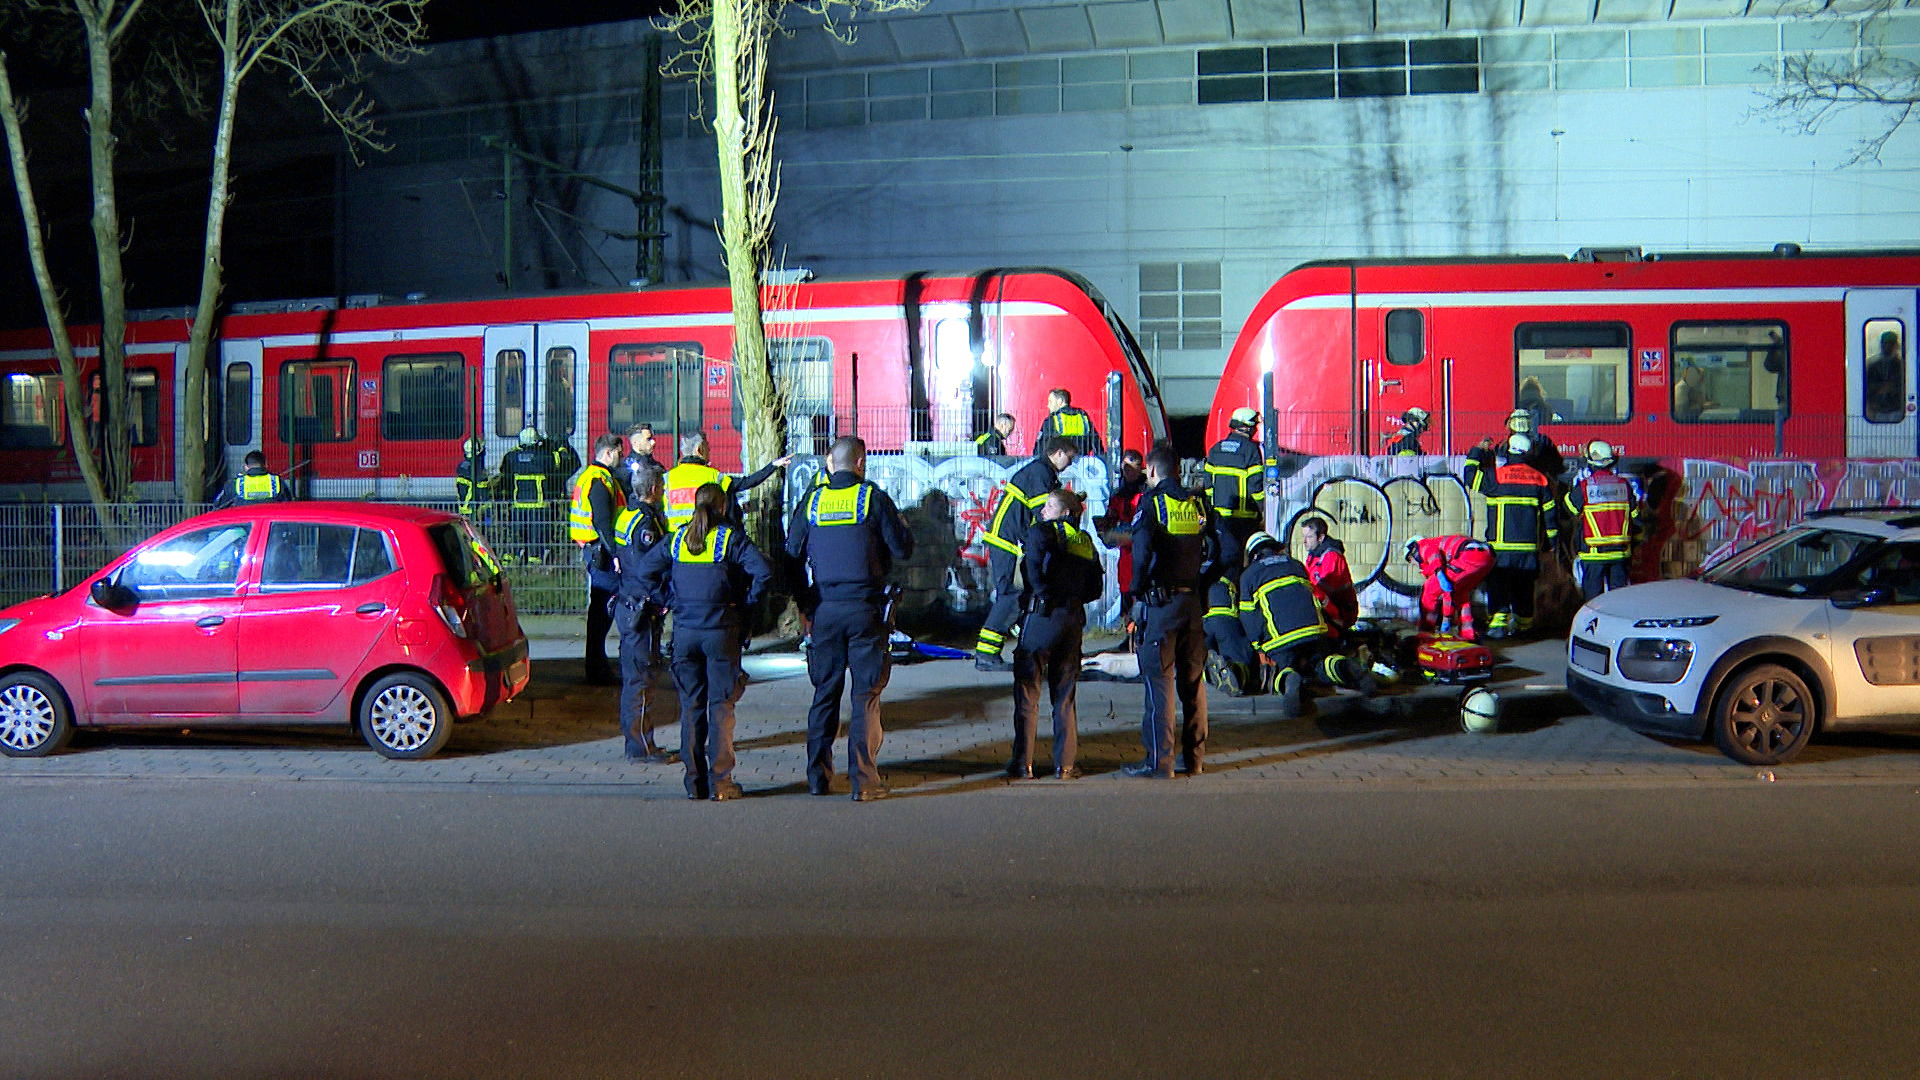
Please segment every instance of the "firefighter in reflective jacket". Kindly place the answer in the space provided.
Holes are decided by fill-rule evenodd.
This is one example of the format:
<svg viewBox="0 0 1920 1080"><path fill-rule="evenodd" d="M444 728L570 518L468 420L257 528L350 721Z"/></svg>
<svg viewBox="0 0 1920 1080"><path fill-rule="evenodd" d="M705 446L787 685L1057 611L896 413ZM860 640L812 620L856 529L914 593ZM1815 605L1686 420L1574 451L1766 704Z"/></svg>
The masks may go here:
<svg viewBox="0 0 1920 1080"><path fill-rule="evenodd" d="M1398 430L1391 436L1383 451L1387 456L1419 456L1426 453L1419 439L1430 428L1431 416L1427 409L1412 406L1400 416Z"/></svg>
<svg viewBox="0 0 1920 1080"><path fill-rule="evenodd" d="M678 530L692 518L698 488L710 483L718 485L727 497L730 521L738 525L739 511L733 500L740 493L752 490L768 480L778 470L792 461L792 455L783 456L741 479L723 473L708 464L709 446L706 435L696 434L681 436L678 463L665 473L666 514L670 527Z"/></svg>
<svg viewBox="0 0 1920 1080"><path fill-rule="evenodd" d="M1532 464L1534 447L1529 435L1509 434L1496 450L1492 438L1484 439L1467 456L1463 479L1466 487L1485 496L1488 508L1487 540L1495 554L1495 565L1487 581L1490 638L1502 638L1530 631L1534 609L1534 590L1540 567L1540 552L1549 549L1559 534L1551 479Z"/></svg>
<svg viewBox="0 0 1920 1080"><path fill-rule="evenodd" d="M587 572L589 588L586 616L585 673L590 685L613 685L618 681L606 656L606 638L611 626L610 603L620 584L614 553L616 520L626 508L624 491L610 470L618 463L625 445L619 436L607 434L594 441L593 458L578 474L573 481L568 520L569 539L579 546Z"/></svg>
<svg viewBox="0 0 1920 1080"><path fill-rule="evenodd" d="M1178 463L1172 451L1164 446L1149 451L1145 461L1148 486L1132 526L1134 616L1140 627L1139 668L1144 690L1142 733L1145 758L1121 770L1130 777L1163 778L1174 775L1176 746L1186 772L1195 776L1203 770L1207 723L1204 671L1206 659L1204 590L1215 571L1218 553L1204 503L1178 484ZM1183 718L1178 744L1174 737L1174 702L1178 700Z"/></svg>
<svg viewBox="0 0 1920 1080"><path fill-rule="evenodd" d="M292 497L291 487L278 476L267 471L264 454L259 451L249 451L244 458L245 471L224 488L214 504L217 509L250 503L291 501Z"/></svg>
<svg viewBox="0 0 1920 1080"><path fill-rule="evenodd" d="M1596 440L1588 443L1584 455L1588 468L1564 496L1562 505L1571 522L1577 525L1579 581L1584 600L1590 600L1606 590L1627 586L1634 527L1642 499L1636 481L1616 473L1617 450L1606 441Z"/></svg>
<svg viewBox="0 0 1920 1080"><path fill-rule="evenodd" d="M1237 575L1230 572L1219 575L1209 586L1204 631L1208 652L1205 678L1209 684L1234 696L1243 696L1257 692L1259 670L1253 650L1239 617Z"/></svg>
<svg viewBox="0 0 1920 1080"><path fill-rule="evenodd" d="M1424 632L1454 633L1468 641L1477 641L1472 601L1474 592L1493 570L1496 555L1488 543L1461 535L1450 535L1433 538L1413 537L1405 545L1404 558L1418 567L1424 580L1417 630Z"/></svg>
<svg viewBox="0 0 1920 1080"><path fill-rule="evenodd" d="M463 444L463 456L454 476L459 511L464 517L475 518L485 503L492 500L492 482L485 463L484 444L480 438L468 438Z"/></svg>
<svg viewBox="0 0 1920 1080"><path fill-rule="evenodd" d="M1013 753L1005 772L1013 779L1032 778L1040 687L1047 684L1052 713L1052 762L1055 779L1070 780L1080 776L1077 764L1077 684L1082 664L1082 642L1087 605L1101 598L1105 576L1091 537L1077 526L1083 509L1077 494L1062 489L1048 495L1040 508L1040 520L1030 528L1023 545L1023 620L1014 658Z"/></svg>
<svg viewBox="0 0 1920 1080"><path fill-rule="evenodd" d="M511 535L526 562L537 563L542 560L546 543L545 533L552 455L543 447L541 436L535 428L528 426L519 433L517 446L503 457L500 470L500 482L511 508Z"/></svg>
<svg viewBox="0 0 1920 1080"><path fill-rule="evenodd" d="M1306 704L1305 689L1308 682L1340 688L1371 690L1371 679L1340 649L1338 636L1324 619L1305 569L1274 536L1261 531L1249 539L1247 547L1248 564L1239 581L1239 615L1250 642L1277 668L1273 684L1280 698L1283 716L1298 717Z"/></svg>
<svg viewBox="0 0 1920 1080"><path fill-rule="evenodd" d="M847 768L854 801L871 801L888 796L874 762L882 741L879 700L890 670L888 577L894 563L912 557L913 539L891 498L879 487L865 480L866 450L862 439L842 436L829 450L830 482L810 489L791 517L786 540L786 554L805 563L818 597L812 616L807 666L814 692L807 725L807 777L811 794L829 795L833 771L831 753L838 734L842 691L851 680L851 714L848 732Z"/></svg>
<svg viewBox="0 0 1920 1080"><path fill-rule="evenodd" d="M641 587L649 602L669 607L674 619L671 667L680 704L681 750L687 798L725 800L739 798L744 793L731 775L734 768L734 707L746 684L740 661L744 640L744 612L759 602L771 579L770 565L739 528L725 524L729 510L727 494L718 484L704 484L696 493L694 510L687 523L641 558Z"/></svg>
<svg viewBox="0 0 1920 1080"><path fill-rule="evenodd" d="M613 620L618 632L622 686L620 701L620 724L626 760L665 764L678 759L662 749L654 739L653 695L664 663L661 651L664 609L648 601L640 572L643 557L669 534L660 504L662 500L661 473L644 467L631 473L633 500L616 520L614 528L615 553L619 574L619 592L613 603Z"/></svg>
<svg viewBox="0 0 1920 1080"><path fill-rule="evenodd" d="M1023 542L1048 494L1061 486L1059 474L1071 466L1078 453L1070 442L1059 437L1041 443L1039 453L1002 483L992 520L984 535L993 585L993 601L976 639L975 662L977 669L991 671L1009 670L1000 656L1019 613L1019 591L1016 585L1016 572L1023 550Z"/></svg>
<svg viewBox="0 0 1920 1080"><path fill-rule="evenodd" d="M1105 453L1105 443L1086 411L1072 406L1070 393L1065 388L1055 388L1048 393L1049 414L1042 423L1035 439L1036 454L1052 438L1066 439L1078 455Z"/></svg>
<svg viewBox="0 0 1920 1080"><path fill-rule="evenodd" d="M1209 479L1211 504L1224 523L1233 540L1232 551L1222 551L1223 561L1236 568L1241 565L1246 540L1265 525L1265 459L1256 435L1260 416L1253 408L1234 409L1230 417L1228 434L1210 449L1204 460L1204 469Z"/></svg>

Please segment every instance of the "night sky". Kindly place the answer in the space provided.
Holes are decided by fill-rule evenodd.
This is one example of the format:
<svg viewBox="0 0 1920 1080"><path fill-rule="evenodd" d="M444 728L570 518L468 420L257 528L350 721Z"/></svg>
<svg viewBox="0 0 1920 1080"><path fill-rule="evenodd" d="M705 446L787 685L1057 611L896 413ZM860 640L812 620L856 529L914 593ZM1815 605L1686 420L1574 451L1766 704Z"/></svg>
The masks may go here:
<svg viewBox="0 0 1920 1080"><path fill-rule="evenodd" d="M645 18L657 14L666 6L661 0L545 0L541 2L506 0L432 0L427 9L427 21L431 38L437 42Z"/></svg>

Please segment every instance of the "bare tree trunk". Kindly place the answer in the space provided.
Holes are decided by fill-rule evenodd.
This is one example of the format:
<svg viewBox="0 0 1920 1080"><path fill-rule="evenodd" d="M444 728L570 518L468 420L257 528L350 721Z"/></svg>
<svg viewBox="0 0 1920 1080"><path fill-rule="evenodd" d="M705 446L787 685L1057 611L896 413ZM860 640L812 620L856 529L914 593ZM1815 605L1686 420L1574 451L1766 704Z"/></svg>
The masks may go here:
<svg viewBox="0 0 1920 1080"><path fill-rule="evenodd" d="M92 187L92 223L96 252L102 313L100 344L102 419L105 436L104 480L110 501L126 500L131 486L131 426L128 411L125 340L126 324L125 283L114 171L112 40L110 5L78 4L84 26L91 92L87 118Z"/></svg>
<svg viewBox="0 0 1920 1080"><path fill-rule="evenodd" d="M734 378L742 408L743 466L748 468L778 458L785 452L784 411L780 406L764 330L760 285L776 192L770 176L772 126L765 108L764 82L769 13L764 0L714 0L712 11L712 69L715 81L715 129L722 201L721 241L731 292L734 321Z"/></svg>
<svg viewBox="0 0 1920 1080"><path fill-rule="evenodd" d="M4 52L0 54L0 123L4 128L7 149L25 230L30 261L61 374L69 443L93 504L105 519L110 498L89 438L84 407L85 398L71 337L46 256L44 230L28 170L20 113L13 93Z"/></svg>
<svg viewBox="0 0 1920 1080"><path fill-rule="evenodd" d="M222 26L222 69L220 101L213 143L211 181L204 236L202 275L195 313L191 324L184 382L184 455L178 471L184 499L190 502L204 501L210 426L208 421L209 401L207 381L218 300L223 284L223 242L225 214L230 201L232 139L239 92L238 40L240 0L226 0L226 18Z"/></svg>

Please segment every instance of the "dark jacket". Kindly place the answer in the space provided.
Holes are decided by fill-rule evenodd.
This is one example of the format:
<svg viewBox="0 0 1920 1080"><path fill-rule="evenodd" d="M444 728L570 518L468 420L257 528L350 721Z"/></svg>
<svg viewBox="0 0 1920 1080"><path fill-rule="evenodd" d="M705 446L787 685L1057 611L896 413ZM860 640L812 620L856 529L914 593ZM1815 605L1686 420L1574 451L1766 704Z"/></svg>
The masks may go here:
<svg viewBox="0 0 1920 1080"><path fill-rule="evenodd" d="M1156 590L1198 590L1210 575L1216 554L1209 524L1210 517L1203 503L1172 480L1164 480L1144 494L1132 528L1132 594L1137 600Z"/></svg>
<svg viewBox="0 0 1920 1080"><path fill-rule="evenodd" d="M996 429L976 435L974 440L976 445L978 456L991 457L1009 456L1010 452L1003 438Z"/></svg>
<svg viewBox="0 0 1920 1080"><path fill-rule="evenodd" d="M692 629L721 629L741 626L743 609L757 605L772 577L770 566L741 530L724 524L710 531L699 553L691 551L691 527L683 527L647 552L640 560L641 587L650 602L671 609L677 627Z"/></svg>
<svg viewBox="0 0 1920 1080"><path fill-rule="evenodd" d="M1021 545L1032 524L1037 518L1037 510L1049 493L1061 487L1059 475L1045 455L1036 455L1003 483L994 516L983 538L985 543L1017 557L1021 554Z"/></svg>
<svg viewBox="0 0 1920 1080"><path fill-rule="evenodd" d="M1064 438L1081 454L1103 453L1106 447L1103 438L1095 428L1090 417L1084 410L1069 406L1048 415L1041 425L1034 444L1035 455L1044 455L1048 440L1055 437Z"/></svg>
<svg viewBox="0 0 1920 1080"><path fill-rule="evenodd" d="M1211 506L1225 519L1264 519L1265 482L1264 477L1265 460L1261 447L1253 436L1236 429L1210 449L1204 461L1204 469L1210 481Z"/></svg>
<svg viewBox="0 0 1920 1080"><path fill-rule="evenodd" d="M1083 611L1085 605L1099 599L1104 589L1105 575L1091 537L1069 521L1035 522L1024 539L1022 606L1027 611L1044 611L1063 608Z"/></svg>
<svg viewBox="0 0 1920 1080"><path fill-rule="evenodd" d="M1551 479L1526 459L1509 457L1492 449L1477 447L1468 453L1463 476L1466 488L1484 494L1488 505L1487 539L1504 566L1537 566L1537 555L1557 537L1558 525Z"/></svg>
<svg viewBox="0 0 1920 1080"><path fill-rule="evenodd" d="M642 455L627 453L613 470L614 476L630 499L634 498L634 477L640 470L650 470L659 475L664 475L666 468L650 454Z"/></svg>
<svg viewBox="0 0 1920 1080"><path fill-rule="evenodd" d="M1239 609L1242 626L1254 648L1269 652L1330 635L1331 631L1324 621L1304 565L1281 551L1256 560L1242 573L1239 591Z"/></svg>
<svg viewBox="0 0 1920 1080"><path fill-rule="evenodd" d="M813 585L822 601L879 602L894 561L910 558L914 548L913 539L894 503L884 490L846 470L833 473L826 485L813 487L795 509L789 525L785 548L789 556L807 562Z"/></svg>
<svg viewBox="0 0 1920 1080"><path fill-rule="evenodd" d="M649 594L640 572L644 556L669 535L663 511L651 503L641 502L630 507L618 517L614 531L615 547L620 575L619 594L622 600L632 603L643 603Z"/></svg>

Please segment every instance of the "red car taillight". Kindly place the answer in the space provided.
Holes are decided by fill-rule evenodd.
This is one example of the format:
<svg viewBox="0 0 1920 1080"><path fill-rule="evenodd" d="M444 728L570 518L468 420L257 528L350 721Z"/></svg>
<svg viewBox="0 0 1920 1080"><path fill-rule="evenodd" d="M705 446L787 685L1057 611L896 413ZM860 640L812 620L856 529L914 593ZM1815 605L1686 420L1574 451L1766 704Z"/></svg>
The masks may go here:
<svg viewBox="0 0 1920 1080"><path fill-rule="evenodd" d="M451 587L444 576L436 576L432 584L432 606L454 636L464 639L472 636L464 597Z"/></svg>

